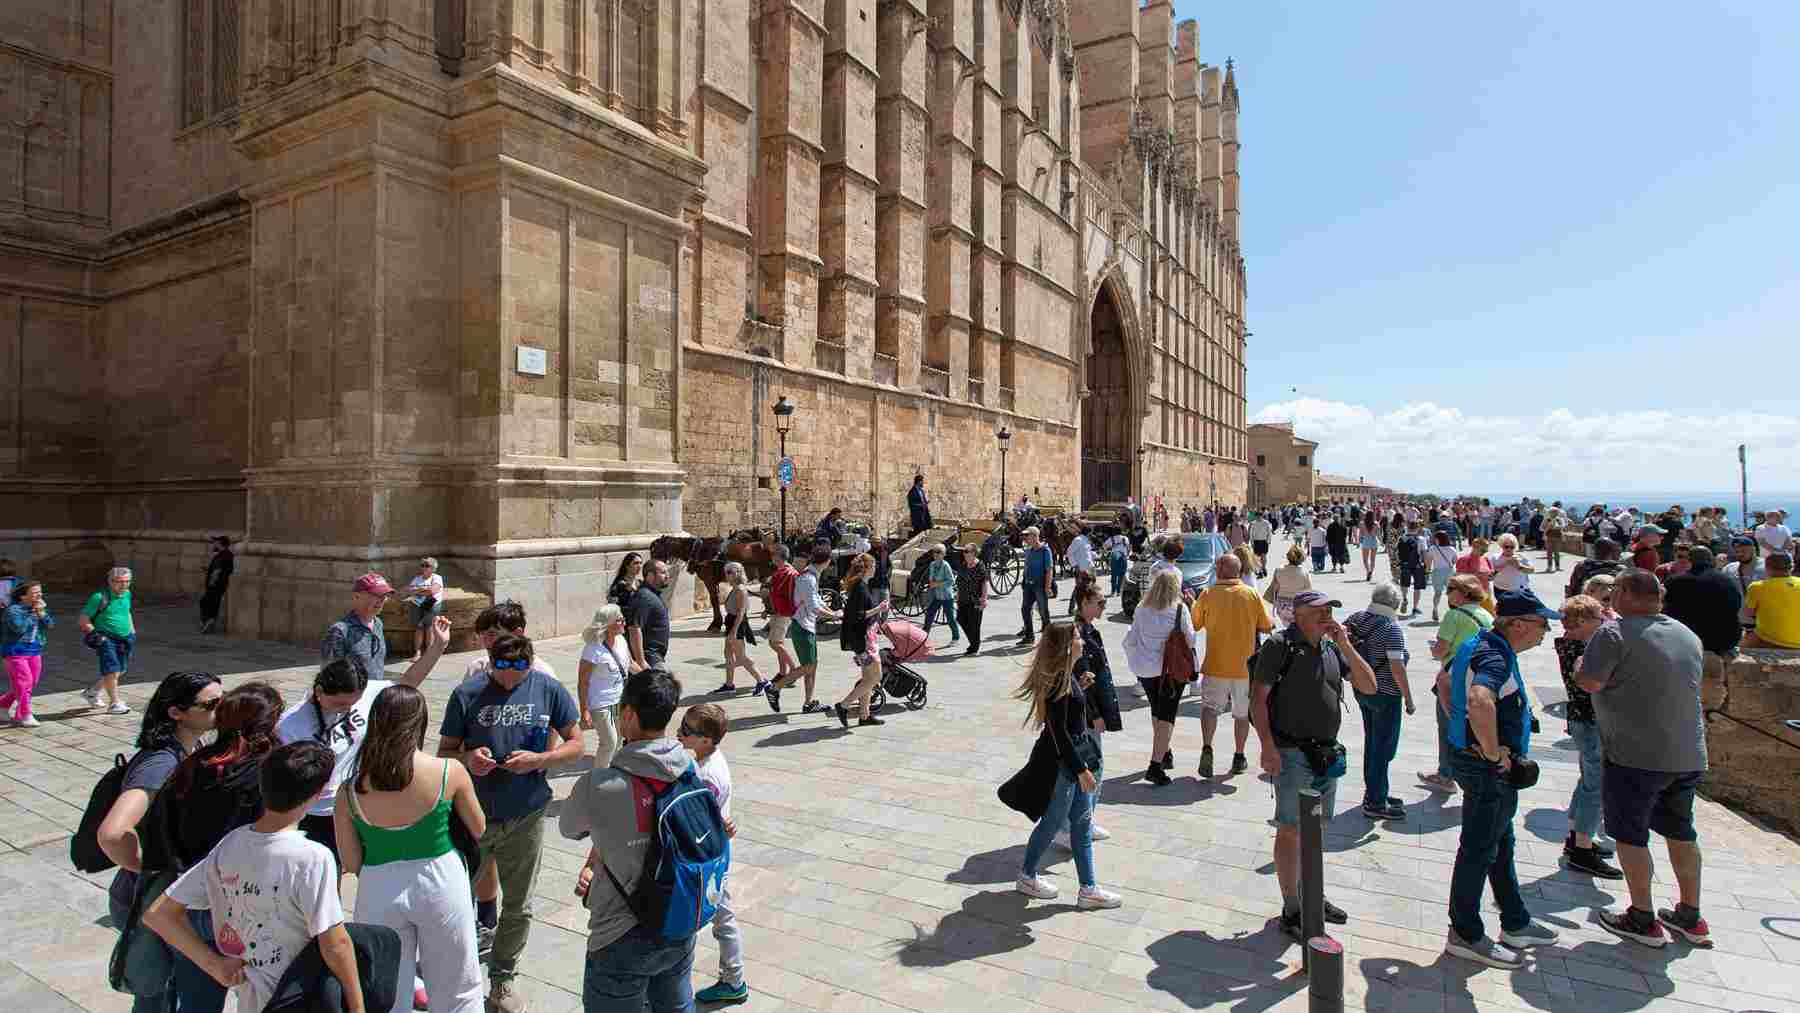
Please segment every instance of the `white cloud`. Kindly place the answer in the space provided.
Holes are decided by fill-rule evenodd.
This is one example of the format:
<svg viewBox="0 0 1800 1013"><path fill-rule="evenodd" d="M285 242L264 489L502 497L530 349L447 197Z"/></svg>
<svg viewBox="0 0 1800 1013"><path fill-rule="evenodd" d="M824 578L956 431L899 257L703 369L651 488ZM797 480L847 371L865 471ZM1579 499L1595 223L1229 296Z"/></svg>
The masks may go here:
<svg viewBox="0 0 1800 1013"><path fill-rule="evenodd" d="M1746 413L1706 416L1661 411L1577 413L1562 409L1540 416L1475 414L1429 402L1412 403L1381 414L1361 405L1304 397L1263 407L1252 422L1294 422L1298 436L1318 442L1317 460L1319 469L1412 491L1568 494L1583 492L1685 491L1718 492L1738 489L1737 445L1749 444L1751 489L1790 491L1800 486L1800 416Z"/></svg>

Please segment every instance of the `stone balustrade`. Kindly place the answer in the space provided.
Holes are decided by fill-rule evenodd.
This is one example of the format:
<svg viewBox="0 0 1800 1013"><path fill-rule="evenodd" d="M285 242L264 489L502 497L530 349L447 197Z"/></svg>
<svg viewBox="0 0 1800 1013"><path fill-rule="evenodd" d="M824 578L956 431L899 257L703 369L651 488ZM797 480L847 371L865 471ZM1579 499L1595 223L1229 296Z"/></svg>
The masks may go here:
<svg viewBox="0 0 1800 1013"><path fill-rule="evenodd" d="M1702 700L1708 714L1707 735L1710 770L1701 790L1707 797L1762 820L1793 837L1800 838L1800 734L1787 729L1783 721L1800 717L1800 650L1748 649L1721 667L1710 666L1702 687Z"/></svg>

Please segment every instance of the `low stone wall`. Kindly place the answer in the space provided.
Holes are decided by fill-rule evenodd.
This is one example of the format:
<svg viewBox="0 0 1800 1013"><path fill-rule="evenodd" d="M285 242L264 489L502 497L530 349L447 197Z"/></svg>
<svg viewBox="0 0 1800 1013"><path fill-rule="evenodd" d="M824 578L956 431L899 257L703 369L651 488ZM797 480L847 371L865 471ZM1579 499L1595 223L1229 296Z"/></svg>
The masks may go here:
<svg viewBox="0 0 1800 1013"><path fill-rule="evenodd" d="M1800 650L1748 649L1719 670L1710 668L1702 688L1703 703L1708 712L1707 730L1710 770L1704 783L1703 794L1738 811L1760 819L1800 841L1800 747L1800 733L1789 731L1782 721L1800 717Z"/></svg>

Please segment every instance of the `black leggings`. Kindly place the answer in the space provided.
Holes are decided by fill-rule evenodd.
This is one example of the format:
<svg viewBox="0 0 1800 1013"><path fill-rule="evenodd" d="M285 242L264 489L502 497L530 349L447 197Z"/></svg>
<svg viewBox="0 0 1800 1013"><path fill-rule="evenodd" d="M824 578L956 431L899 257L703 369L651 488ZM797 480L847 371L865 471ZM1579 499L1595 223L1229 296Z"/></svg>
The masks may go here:
<svg viewBox="0 0 1800 1013"><path fill-rule="evenodd" d="M959 603L957 618L963 632L969 640L969 650L974 650L979 647L981 636L981 626L983 610L973 603Z"/></svg>

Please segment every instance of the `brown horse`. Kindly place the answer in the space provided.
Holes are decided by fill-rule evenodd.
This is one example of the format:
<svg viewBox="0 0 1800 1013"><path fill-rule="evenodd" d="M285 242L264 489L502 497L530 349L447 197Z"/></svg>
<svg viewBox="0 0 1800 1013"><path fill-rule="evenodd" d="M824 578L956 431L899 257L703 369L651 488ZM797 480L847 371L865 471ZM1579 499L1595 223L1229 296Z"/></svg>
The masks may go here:
<svg viewBox="0 0 1800 1013"><path fill-rule="evenodd" d="M729 540L718 537L707 538L663 536L654 542L650 549L652 559L683 561L705 589L712 612L712 620L707 629L708 633L723 630L724 620L717 588L724 579L724 566L730 562L738 562L745 568L747 580L766 581L774 572L772 557L762 540L759 529L744 529L729 536Z"/></svg>

